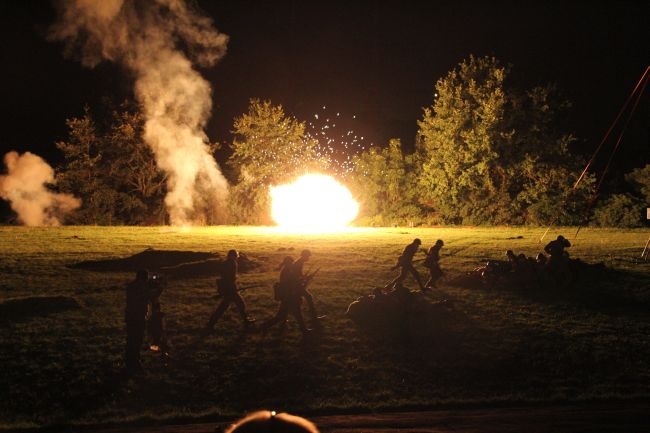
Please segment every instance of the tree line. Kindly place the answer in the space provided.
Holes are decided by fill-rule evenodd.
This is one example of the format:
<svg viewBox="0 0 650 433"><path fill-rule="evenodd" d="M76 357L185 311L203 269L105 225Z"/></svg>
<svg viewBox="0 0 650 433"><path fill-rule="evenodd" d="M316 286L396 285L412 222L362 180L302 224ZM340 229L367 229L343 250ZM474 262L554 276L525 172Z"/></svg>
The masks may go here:
<svg viewBox="0 0 650 433"><path fill-rule="evenodd" d="M399 139L392 139L383 146L374 146L353 156L352 169L340 178L362 205L358 223L364 225L502 224L573 225L589 223L604 226L634 227L642 225L646 204L650 202L650 164L626 174L626 190L599 198L594 175L589 173L575 186L585 163L581 157L570 152L570 146L576 139L564 124L570 105L552 85L523 88L512 79L511 66L502 64L497 58L470 56L436 83L432 105L424 108L418 127L414 151L406 152ZM57 169L57 187L82 199L82 207L69 219L70 223L108 225L148 225L165 223L165 174L156 166L153 154L143 140L144 119L138 107L125 103L115 109L99 123L87 108L81 117L69 119L67 139L55 143L63 155L63 162ZM252 99L247 112L234 119L232 141L227 160L221 162L231 186L228 201L230 219L233 224L269 224L269 186L287 182L308 171L329 172L335 162L318 150L318 140L306 132L306 124L271 102Z"/></svg>

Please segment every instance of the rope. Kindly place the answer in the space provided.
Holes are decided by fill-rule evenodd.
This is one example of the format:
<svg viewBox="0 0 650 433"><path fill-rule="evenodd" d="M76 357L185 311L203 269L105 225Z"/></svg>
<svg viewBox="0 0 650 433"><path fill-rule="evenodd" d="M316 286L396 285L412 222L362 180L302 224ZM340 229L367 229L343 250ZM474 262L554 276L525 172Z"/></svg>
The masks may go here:
<svg viewBox="0 0 650 433"><path fill-rule="evenodd" d="M593 154L573 186L574 192L583 179L596 158L601 149L618 123L621 117L626 111L628 106L636 94L636 100L633 107L628 116L616 143L615 147L610 156L604 172L589 203L585 215L588 215L594 203L601 185L608 170L614 155L618 149L628 125L636 109L648 82L647 78L650 72L650 66L648 66L630 94ZM558 214L538 241L541 243L551 227L553 227L559 218ZM583 225L582 223L578 228L574 237L574 242ZM564 205L567 199L565 197Z"/></svg>

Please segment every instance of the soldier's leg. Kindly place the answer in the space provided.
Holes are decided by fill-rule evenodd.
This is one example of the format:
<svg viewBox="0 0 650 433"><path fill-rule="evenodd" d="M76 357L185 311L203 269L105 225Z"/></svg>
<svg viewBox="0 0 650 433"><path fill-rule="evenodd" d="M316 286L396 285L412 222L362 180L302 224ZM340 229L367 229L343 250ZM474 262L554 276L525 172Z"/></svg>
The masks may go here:
<svg viewBox="0 0 650 433"><path fill-rule="evenodd" d="M386 288L390 288L396 285L401 285L405 279L407 275L407 272L404 266L400 266L400 274L388 284L384 287Z"/></svg>
<svg viewBox="0 0 650 433"><path fill-rule="evenodd" d="M304 320L302 315L300 302L294 302L289 305L289 312L293 315L297 322L299 326L299 328L303 335L309 331L305 324Z"/></svg>
<svg viewBox="0 0 650 433"><path fill-rule="evenodd" d="M213 328L215 324L218 320L225 312L230 304L230 300L226 297L224 297L221 302L217 308L211 316L207 325L205 326L208 328Z"/></svg>
<svg viewBox="0 0 650 433"><path fill-rule="evenodd" d="M275 316L263 323L260 327L263 331L267 329L278 323L286 321L288 315L289 309L286 302L281 302L279 309Z"/></svg>
<svg viewBox="0 0 650 433"><path fill-rule="evenodd" d="M140 360L140 353L144 339L145 325L146 325L144 320L140 321L132 321L127 324L127 340L125 358L125 367L131 372L135 372L141 369Z"/></svg>
<svg viewBox="0 0 650 433"><path fill-rule="evenodd" d="M232 297L232 301L236 306L239 312L241 318L245 323L249 323L253 321L246 313L246 306L244 300L239 293L234 293L236 294Z"/></svg>
<svg viewBox="0 0 650 433"><path fill-rule="evenodd" d="M424 286L421 280L421 278L417 270L411 265L407 267L409 273L410 272L412 274L418 284L420 288L420 289L424 290Z"/></svg>
<svg viewBox="0 0 650 433"><path fill-rule="evenodd" d="M315 307L312 294L307 290L305 289L303 292L303 296L304 298L307 302L310 314L312 320L317 320L318 316Z"/></svg>

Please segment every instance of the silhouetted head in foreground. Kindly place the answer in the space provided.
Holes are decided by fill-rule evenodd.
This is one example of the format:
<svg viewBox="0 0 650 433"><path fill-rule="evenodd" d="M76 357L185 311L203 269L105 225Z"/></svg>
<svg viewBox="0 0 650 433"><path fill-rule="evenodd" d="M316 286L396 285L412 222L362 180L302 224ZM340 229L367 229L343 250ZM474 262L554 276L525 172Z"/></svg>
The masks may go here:
<svg viewBox="0 0 650 433"><path fill-rule="evenodd" d="M301 252L301 256L305 261L308 260L311 255L311 254L310 250L306 249Z"/></svg>
<svg viewBox="0 0 650 433"><path fill-rule="evenodd" d="M228 259L236 260L239 256L239 253L235 250L233 249L228 251L227 256Z"/></svg>
<svg viewBox="0 0 650 433"><path fill-rule="evenodd" d="M420 245L422 244L422 242L419 238L415 238L417 239L414 239L413 244Z"/></svg>
<svg viewBox="0 0 650 433"><path fill-rule="evenodd" d="M258 411L250 414L239 420L225 431L225 433L320 433L315 425L309 421L303 418L285 413L279 413L277 414L273 411Z"/></svg>

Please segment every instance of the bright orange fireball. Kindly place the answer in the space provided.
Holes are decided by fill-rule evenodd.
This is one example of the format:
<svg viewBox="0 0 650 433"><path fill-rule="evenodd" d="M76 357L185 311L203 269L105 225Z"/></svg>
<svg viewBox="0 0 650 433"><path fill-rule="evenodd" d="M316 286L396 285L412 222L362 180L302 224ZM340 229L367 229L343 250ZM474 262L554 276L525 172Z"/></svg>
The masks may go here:
<svg viewBox="0 0 650 433"><path fill-rule="evenodd" d="M330 176L319 174L308 174L299 178L293 183L271 187L270 193L272 202L271 214L273 219L280 227L290 230L321 231L334 231L345 228L358 215L359 205L353 198L349 190Z"/></svg>

